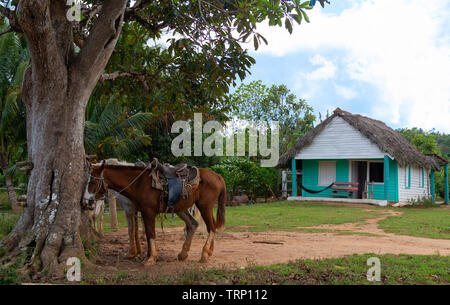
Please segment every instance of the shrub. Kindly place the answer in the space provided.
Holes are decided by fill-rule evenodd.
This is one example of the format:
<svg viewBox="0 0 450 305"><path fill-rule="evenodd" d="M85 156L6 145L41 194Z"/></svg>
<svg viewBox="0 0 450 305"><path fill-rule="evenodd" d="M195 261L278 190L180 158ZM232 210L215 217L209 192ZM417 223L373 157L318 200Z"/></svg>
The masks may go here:
<svg viewBox="0 0 450 305"><path fill-rule="evenodd" d="M431 196L422 196L424 197L418 196L416 200L415 198L408 199L409 207L437 207L440 205L433 204L433 201Z"/></svg>
<svg viewBox="0 0 450 305"><path fill-rule="evenodd" d="M11 205L8 196L6 192L0 192L0 210L5 210L3 211L10 210L11 210Z"/></svg>
<svg viewBox="0 0 450 305"><path fill-rule="evenodd" d="M15 225L19 217L18 215L15 215L7 213L0 213L0 240L5 236L11 232Z"/></svg>
<svg viewBox="0 0 450 305"><path fill-rule="evenodd" d="M242 193L246 193L249 197L254 196L259 196L270 197L272 194L271 190L276 193L277 189L278 173L277 169L266 167L261 167L259 163L250 161L249 159L242 157L232 157L230 158L224 159L218 164L211 167L211 170L221 175L225 180L228 192L233 195Z"/></svg>

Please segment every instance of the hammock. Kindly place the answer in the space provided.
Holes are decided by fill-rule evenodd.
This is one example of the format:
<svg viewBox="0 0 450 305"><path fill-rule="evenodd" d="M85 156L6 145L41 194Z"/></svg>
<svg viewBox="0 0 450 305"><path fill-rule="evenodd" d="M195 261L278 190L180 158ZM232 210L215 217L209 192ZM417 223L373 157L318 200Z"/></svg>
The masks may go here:
<svg viewBox="0 0 450 305"><path fill-rule="evenodd" d="M301 184L301 188L309 193L315 194L318 193L322 192L332 187L335 183L334 182L330 184L330 185L323 189L318 191L312 190L306 188L302 185Z"/></svg>

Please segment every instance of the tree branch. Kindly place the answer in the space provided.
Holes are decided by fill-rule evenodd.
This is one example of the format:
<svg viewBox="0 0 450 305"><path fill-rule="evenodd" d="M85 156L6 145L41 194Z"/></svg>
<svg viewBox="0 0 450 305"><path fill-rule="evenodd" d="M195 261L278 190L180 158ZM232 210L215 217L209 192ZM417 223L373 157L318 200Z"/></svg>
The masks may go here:
<svg viewBox="0 0 450 305"><path fill-rule="evenodd" d="M105 73L101 75L99 81L102 82L109 80L114 80L120 78L130 78L138 80L142 85L146 91L150 90L149 84L148 86L148 81L151 81L153 83L157 83L161 84L162 82L158 80L158 76L155 74L139 73L135 72L131 72L115 71L116 72L109 73Z"/></svg>
<svg viewBox="0 0 450 305"><path fill-rule="evenodd" d="M87 34L85 34L89 32L89 26L94 18L101 11L102 6L101 2L100 4L94 4L89 7L84 5L81 9L82 16L88 16L80 22L73 22L73 26L74 42L80 49L82 49L87 38Z"/></svg>
<svg viewBox="0 0 450 305"><path fill-rule="evenodd" d="M84 44L74 63L74 67L80 75L83 75L84 79L92 86L92 81L96 82L99 76L105 67L114 48L121 30L123 20L123 16L126 6L127 0L111 0L103 2L98 18Z"/></svg>
<svg viewBox="0 0 450 305"><path fill-rule="evenodd" d="M129 11L125 14L125 21L135 21L142 25L142 26L155 35L162 29L166 27L168 24L167 20L160 23L159 23L154 19L150 17L138 15L137 11L133 10Z"/></svg>
<svg viewBox="0 0 450 305"><path fill-rule="evenodd" d="M123 72L118 71L110 73L105 73L100 76L99 81L102 82L106 80L114 80L118 78L135 78L138 74L139 73L127 72Z"/></svg>
<svg viewBox="0 0 450 305"><path fill-rule="evenodd" d="M4 6L0 5L0 13L6 17L7 19L8 17L10 27L12 31L17 32L22 32L22 30L19 24L18 19L16 15L16 11L11 10Z"/></svg>
<svg viewBox="0 0 450 305"><path fill-rule="evenodd" d="M17 10L17 19L26 37L31 57L31 64L33 67L33 80L39 80L53 78L57 84L63 81L64 75L55 75L58 65L61 69L57 70L64 73L66 69L64 56L60 51L55 32L53 29L50 11L50 0L21 0L18 5ZM52 82L46 82L49 84Z"/></svg>
<svg viewBox="0 0 450 305"><path fill-rule="evenodd" d="M8 33L13 32L13 31L10 27L10 29L0 32L0 36L1 36Z"/></svg>

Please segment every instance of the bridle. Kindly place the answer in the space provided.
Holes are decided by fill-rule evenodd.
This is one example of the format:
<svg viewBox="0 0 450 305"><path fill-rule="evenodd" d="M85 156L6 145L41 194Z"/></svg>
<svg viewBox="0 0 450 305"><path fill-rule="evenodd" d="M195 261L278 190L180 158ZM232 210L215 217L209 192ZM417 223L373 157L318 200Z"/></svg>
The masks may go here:
<svg viewBox="0 0 450 305"><path fill-rule="evenodd" d="M92 178L96 180L100 180L102 182L98 184L98 185L96 190L94 194L94 199L98 193L99 193L102 185L106 192L108 192L108 185L105 181L103 174L103 168L99 177L92 176L89 172L89 177L86 188L87 187L88 187L90 182ZM152 165L151 163L147 165L146 165L142 171L125 187L121 190L116 192L120 194L138 180L139 177L142 176L147 169L152 169ZM105 198L105 196L104 196L96 200L106 199Z"/></svg>
<svg viewBox="0 0 450 305"><path fill-rule="evenodd" d="M103 171L102 169L100 176L101 177L97 177L93 176L89 173L89 178L86 187L87 189L92 178L96 180L100 180L102 182L98 183L96 190L94 194L94 198L95 198L100 191L102 187L104 188L105 192L105 194L108 190L108 186L104 179L103 175ZM95 200L103 200L105 199L105 195L104 193L102 197L98 199L94 199Z"/></svg>

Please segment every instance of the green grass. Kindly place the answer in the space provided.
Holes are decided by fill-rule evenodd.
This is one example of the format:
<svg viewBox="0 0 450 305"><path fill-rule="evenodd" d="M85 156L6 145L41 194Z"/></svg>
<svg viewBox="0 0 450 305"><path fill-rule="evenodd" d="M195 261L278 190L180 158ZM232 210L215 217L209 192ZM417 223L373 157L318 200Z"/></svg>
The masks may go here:
<svg viewBox="0 0 450 305"><path fill-rule="evenodd" d="M19 217L20 216L9 213L4 213L0 212L0 240L4 237L11 232L14 227L15 224L19 218Z"/></svg>
<svg viewBox="0 0 450 305"><path fill-rule="evenodd" d="M333 205L328 205L318 202L281 201L264 204L257 204L249 206L226 207L226 231L244 231L259 232L271 230L290 231L300 231L312 233L319 232L319 233L328 232L342 234L365 234L356 232L309 228L303 228L325 224L336 224L362 222L368 219L380 216L383 211L375 207L356 207ZM391 216L379 222L380 228L388 232L397 234L431 238L450 239L450 209L440 208L430 208L413 207L409 208L394 209L403 213L399 216ZM9 233L17 220L19 216L0 212L0 239ZM184 223L176 216L172 221L170 213L163 222L164 227L184 226ZM124 212L118 209L118 219L119 227L126 228L127 224ZM104 220L104 229L105 233L111 232L109 214L105 213ZM160 220L158 216L156 225L160 228Z"/></svg>
<svg viewBox="0 0 450 305"><path fill-rule="evenodd" d="M165 227L184 226L184 222L175 215L175 217L172 221L172 217L171 214L166 214L167 218L163 218L163 226ZM123 210L119 209L118 211L117 209L118 227L121 228L127 228L127 223L125 214ZM112 231L110 223L110 217L109 213L105 213L104 216L104 224L103 222L104 233L108 233ZM159 215L156 219L156 227L160 227L161 220ZM140 220L139 224L139 228L142 228L142 223Z"/></svg>
<svg viewBox="0 0 450 305"><path fill-rule="evenodd" d="M332 205L328 205L318 202L281 201L264 204L258 204L250 206L226 207L226 228L230 231L247 231L258 232L270 230L290 231L301 230L301 227L315 226L325 224L337 224L362 222L367 219L379 217L381 211L377 211L376 208L367 208Z"/></svg>
<svg viewBox="0 0 450 305"><path fill-rule="evenodd" d="M7 211L11 210L11 206L8 195L6 192L0 191L0 211Z"/></svg>
<svg viewBox="0 0 450 305"><path fill-rule="evenodd" d="M384 212L376 207L356 207L324 204L319 202L280 201L264 204L257 204L249 206L226 207L226 231L237 232L248 231L252 232L275 231L298 231L310 233L317 233L358 234L373 236L377 235L363 232L342 231L327 229L305 228L325 224L337 224L362 222L368 219L380 216ZM450 239L450 210L441 208L430 208L413 207L409 208L394 209L404 214L399 216L390 216L386 219L379 222L381 230L397 234L433 238ZM167 215L167 219L163 221L164 227L183 226L185 225L176 215L173 221L171 215ZM124 212L119 209L118 214L119 227L126 228L127 225ZM106 233L111 231L109 221L109 214L104 215L104 229ZM156 226L160 227L160 221L158 217Z"/></svg>
<svg viewBox="0 0 450 305"><path fill-rule="evenodd" d="M22 268L25 261L26 260L24 255L22 254L17 257L17 261L12 264L8 265L7 267L0 265L0 285L20 285L22 282L27 281L26 277L18 270Z"/></svg>
<svg viewBox="0 0 450 305"><path fill-rule="evenodd" d="M379 228L383 229L384 231L402 235L406 235L431 238L446 239L450 239L450 209L440 208L408 208L396 209L396 211L401 211L403 214L399 216L390 216L379 222Z"/></svg>
<svg viewBox="0 0 450 305"><path fill-rule="evenodd" d="M324 224L339 224L353 222L362 222L367 219L378 217L381 213L374 208L369 208L351 207L335 205L327 205L317 202L309 202L282 201L263 204L257 204L249 206L226 207L226 231L243 231L260 232L270 230L290 231L299 230L304 226L314 226ZM164 227L184 226L184 222L177 217L172 220L170 214L167 214L167 218L163 222ZM122 228L127 227L124 211L118 210L118 225ZM109 214L105 214L104 219L104 233L111 232ZM160 227L160 219L158 216L156 225ZM214 217L216 217L216 210L214 210Z"/></svg>
<svg viewBox="0 0 450 305"><path fill-rule="evenodd" d="M265 266L250 266L242 269L238 268L230 269L226 267L210 269L198 268L185 270L176 275L167 275L154 278L149 278L138 272L132 272L125 274L112 274L106 277L102 276L102 283L107 284L176 284L180 285L209 284L270 285L274 284L291 285L340 285L345 284L349 285L396 284L450 284L450 257L446 256L404 255L387 255L366 254L319 260L298 260L287 263ZM367 272L371 266L366 265L369 257L376 257L380 259L380 267L381 271L380 282L371 282L367 280ZM84 282L98 284L98 276L90 275Z"/></svg>

